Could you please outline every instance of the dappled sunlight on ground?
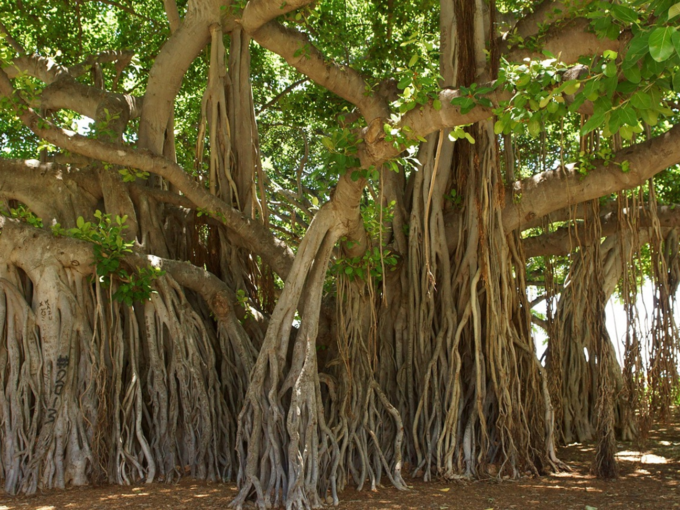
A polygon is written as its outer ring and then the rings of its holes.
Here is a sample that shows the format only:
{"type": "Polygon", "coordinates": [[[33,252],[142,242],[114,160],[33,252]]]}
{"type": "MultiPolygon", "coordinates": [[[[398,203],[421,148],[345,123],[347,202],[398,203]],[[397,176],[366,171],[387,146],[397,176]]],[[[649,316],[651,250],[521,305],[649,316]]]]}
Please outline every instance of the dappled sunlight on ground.
{"type": "MultiPolygon", "coordinates": [[[[391,487],[380,488],[377,492],[366,490],[359,492],[349,487],[340,496],[341,503],[338,508],[344,510],[362,510],[383,509],[492,510],[518,509],[583,510],[587,507],[602,509],[680,509],[680,418],[676,413],[674,422],[655,429],[642,449],[631,443],[619,443],[617,458],[621,477],[614,481],[602,481],[590,475],[589,470],[594,452],[594,445],[576,443],[562,449],[558,455],[569,464],[572,470],[538,478],[528,477],[515,481],[486,480],[482,481],[457,480],[452,482],[436,481],[432,483],[425,483],[418,479],[408,480],[410,490],[401,492],[391,487]]],[[[72,509],[117,510],[125,508],[207,510],[226,508],[236,494],[236,487],[232,484],[208,483],[185,478],[175,485],[156,484],[129,486],[108,486],[71,488],[64,491],[53,491],[29,497],[0,495],[0,510],[47,510],[72,509]]]]}

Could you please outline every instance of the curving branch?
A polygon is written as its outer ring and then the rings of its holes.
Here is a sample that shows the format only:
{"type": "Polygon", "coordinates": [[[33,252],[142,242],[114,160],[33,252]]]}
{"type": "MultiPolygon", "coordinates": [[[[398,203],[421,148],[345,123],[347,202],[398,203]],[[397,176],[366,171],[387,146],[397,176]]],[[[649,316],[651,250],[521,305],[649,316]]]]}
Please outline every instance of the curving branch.
{"type": "Polygon", "coordinates": [[[6,40],[18,54],[24,54],[25,52],[24,48],[14,39],[7,29],[4,24],[0,22],[0,33],[4,34],[6,40]]]}
{"type": "Polygon", "coordinates": [[[207,191],[202,184],[190,178],[181,166],[147,150],[140,150],[87,138],[78,134],[61,128],[40,117],[15,94],[6,75],[0,70],[0,94],[15,101],[17,114],[25,125],[40,137],[66,150],[112,164],[136,168],[165,178],[198,207],[205,209],[216,219],[220,221],[238,238],[236,241],[258,253],[284,280],[292,265],[293,253],[285,243],[276,238],[259,222],[246,216],[207,191]]]}
{"type": "Polygon", "coordinates": [[[284,96],[296,88],[296,87],[309,80],[310,78],[306,77],[292,83],[285,88],[273,98],[264,105],[256,112],[256,116],[258,116],[269,108],[275,104],[284,96]]]}
{"type": "MultiPolygon", "coordinates": [[[[562,256],[572,252],[577,246],[573,228],[561,227],[553,232],[526,238],[522,241],[526,257],[553,255],[562,256]]],[[[660,225],[662,229],[680,227],[680,206],[672,205],[670,206],[659,206],[657,212],[660,225]]],[[[620,231],[620,222],[616,212],[610,212],[601,216],[601,237],[607,237],[620,231]]],[[[653,227],[653,223],[649,214],[641,212],[636,228],[643,229],[653,227]]],[[[596,241],[587,231],[581,231],[578,240],[581,246],[589,245],[596,241]]],[[[649,208],[640,208],[645,212],[649,208]]],[[[597,240],[601,239],[598,235],[597,240]]]]}
{"type": "MultiPolygon", "coordinates": [[[[622,32],[618,39],[600,38],[594,33],[588,30],[589,20],[584,18],[571,20],[563,25],[552,27],[543,37],[540,41],[540,50],[546,50],[552,53],[562,62],[569,64],[575,64],[582,55],[598,55],[609,49],[620,53],[630,39],[631,35],[629,31],[622,32]]],[[[507,50],[504,54],[509,61],[520,62],[527,58],[545,58],[543,52],[532,49],[515,47],[507,50]]]]}
{"type": "Polygon", "coordinates": [[[193,0],[188,3],[186,16],[178,28],[168,39],[159,52],[149,73],[139,131],[139,146],[150,150],[156,154],[162,154],[165,137],[174,108],[175,98],[180,89],[183,78],[190,65],[210,41],[210,25],[220,24],[220,0],[193,0]]]}
{"type": "Polygon", "coordinates": [[[680,126],[675,126],[666,133],[649,140],[618,151],[612,160],[607,163],[601,162],[585,176],[574,169],[547,171],[530,178],[515,183],[513,193],[506,193],[506,203],[503,213],[503,222],[506,233],[519,228],[535,219],[562,208],[590,200],[622,190],[634,188],[656,174],[673,165],[680,163],[680,126]],[[622,172],[620,166],[624,162],[628,162],[630,168],[629,172],[622,172]]]}
{"type": "Polygon", "coordinates": [[[247,33],[253,33],[265,24],[279,16],[295,10],[305,5],[312,3],[313,0],[250,0],[244,9],[240,20],[240,24],[247,33]]]}
{"type": "Polygon", "coordinates": [[[517,23],[515,27],[515,33],[524,39],[537,35],[543,25],[551,24],[569,18],[572,12],[576,10],[584,7],[593,2],[593,0],[578,0],[565,2],[558,0],[545,0],[537,5],[531,14],[522,17],[517,23]]]}
{"type": "MultiPolygon", "coordinates": [[[[432,101],[420,108],[415,108],[406,113],[394,127],[399,128],[408,128],[409,135],[414,139],[427,136],[431,133],[444,129],[477,122],[493,116],[492,108],[477,106],[467,113],[463,114],[459,106],[452,105],[450,101],[461,96],[460,90],[445,89],[440,92],[438,98],[442,106],[439,110],[435,109],[432,101]]],[[[360,147],[359,152],[361,163],[364,168],[381,162],[394,157],[403,152],[404,147],[395,147],[393,143],[384,140],[383,123],[387,123],[386,119],[380,118],[363,130],[362,137],[365,141],[360,147]]],[[[501,101],[511,99],[511,93],[503,91],[494,91],[485,95],[494,105],[498,105],[501,101]]],[[[487,83],[481,86],[486,87],[487,83]]],[[[493,83],[488,85],[493,87],[493,83]]]]}
{"type": "MultiPolygon", "coordinates": [[[[48,58],[35,55],[18,57],[4,71],[9,78],[16,78],[23,74],[31,76],[44,82],[47,86],[39,96],[31,103],[31,107],[49,110],[69,109],[92,119],[96,119],[98,105],[105,103],[112,105],[116,104],[125,110],[129,119],[137,118],[142,112],[143,98],[131,95],[110,92],[78,82],[71,73],[72,68],[77,75],[84,69],[85,63],[80,64],[69,69],[48,58]]],[[[106,52],[100,57],[105,61],[113,61],[119,58],[126,58],[123,52],[106,52]]]]}
{"type": "Polygon", "coordinates": [[[313,46],[306,35],[293,29],[285,27],[275,22],[271,21],[249,35],[265,48],[281,56],[293,67],[316,83],[356,106],[368,123],[379,117],[389,117],[389,107],[384,99],[373,93],[367,94],[368,87],[363,77],[355,70],[348,66],[338,64],[327,60],[321,52],[313,46]]]}
{"type": "Polygon", "coordinates": [[[81,62],[68,68],[68,71],[71,76],[75,78],[80,76],[90,70],[91,67],[96,64],[113,63],[113,62],[121,64],[123,68],[127,66],[134,55],[134,52],[129,50],[111,50],[109,51],[105,51],[95,55],[90,55],[81,62]]]}

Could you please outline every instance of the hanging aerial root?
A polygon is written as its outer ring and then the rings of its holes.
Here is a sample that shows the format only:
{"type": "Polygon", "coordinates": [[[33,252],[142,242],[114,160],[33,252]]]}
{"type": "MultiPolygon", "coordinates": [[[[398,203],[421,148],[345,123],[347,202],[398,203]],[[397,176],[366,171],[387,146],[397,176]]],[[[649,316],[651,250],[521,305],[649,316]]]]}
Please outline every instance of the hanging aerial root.
{"type": "Polygon", "coordinates": [[[348,470],[358,490],[362,489],[368,478],[372,490],[377,490],[384,472],[394,487],[403,490],[407,488],[401,474],[403,462],[404,428],[400,413],[381,388],[377,380],[384,362],[378,355],[375,336],[377,331],[376,310],[380,305],[380,299],[373,291],[373,280],[354,280],[341,275],[338,279],[337,306],[339,359],[329,365],[337,367],[339,409],[338,414],[330,423],[338,438],[342,455],[340,477],[340,489],[348,482],[346,478],[348,470]]]}

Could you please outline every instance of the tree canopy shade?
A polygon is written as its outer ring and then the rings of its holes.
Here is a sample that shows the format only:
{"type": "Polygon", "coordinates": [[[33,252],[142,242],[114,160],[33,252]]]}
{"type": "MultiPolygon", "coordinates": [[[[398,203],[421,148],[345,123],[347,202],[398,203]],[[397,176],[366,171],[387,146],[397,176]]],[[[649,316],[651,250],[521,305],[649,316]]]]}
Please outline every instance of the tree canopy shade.
{"type": "Polygon", "coordinates": [[[171,481],[182,475],[238,482],[237,509],[252,498],[261,507],[314,508],[337,501],[337,492],[347,485],[375,488],[385,481],[405,491],[405,478],[514,477],[566,469],[555,448],[572,440],[598,439],[593,471],[601,477],[615,477],[614,439],[643,437],[654,419],[664,419],[677,389],[677,333],[672,314],[679,277],[679,194],[680,3],[669,0],[574,1],[482,0],[403,1],[129,0],[84,2],[8,0],[0,8],[0,446],[0,476],[8,493],[99,482],[171,481]],[[627,315],[624,365],[619,367],[604,324],[604,305],[614,292],[624,301],[627,315]],[[644,279],[654,282],[655,300],[648,328],[635,311],[636,292],[644,279]],[[545,329],[549,338],[545,360],[537,359],[531,323],[545,329]],[[542,288],[540,298],[530,303],[526,285],[542,288]],[[538,301],[546,301],[545,316],[531,311],[538,301]]]}

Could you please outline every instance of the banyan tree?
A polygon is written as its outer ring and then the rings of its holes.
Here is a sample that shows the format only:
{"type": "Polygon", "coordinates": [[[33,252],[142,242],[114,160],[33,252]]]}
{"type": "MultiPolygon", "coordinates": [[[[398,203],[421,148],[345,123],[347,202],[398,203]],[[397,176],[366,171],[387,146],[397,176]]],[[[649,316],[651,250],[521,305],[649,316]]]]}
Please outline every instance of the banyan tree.
{"type": "Polygon", "coordinates": [[[392,1],[157,0],[88,2],[6,0],[0,7],[0,476],[9,494],[93,483],[169,482],[184,476],[238,483],[235,508],[253,499],[260,507],[313,508],[336,502],[344,487],[408,489],[406,479],[515,478],[569,469],[559,460],[558,446],[575,441],[597,440],[593,469],[600,477],[616,476],[615,439],[642,439],[653,421],[666,419],[677,387],[677,333],[672,311],[680,273],[678,253],[680,129],[677,125],[680,84],[680,5],[671,0],[573,1],[490,0],[392,1]],[[627,319],[621,340],[608,335],[604,307],[612,295],[623,301],[627,319]],[[652,287],[655,300],[645,319],[635,305],[642,284],[652,287]],[[545,355],[536,350],[536,326],[549,336],[545,355]]]}

